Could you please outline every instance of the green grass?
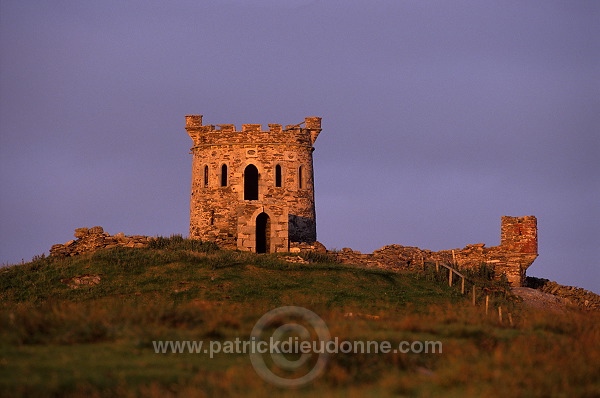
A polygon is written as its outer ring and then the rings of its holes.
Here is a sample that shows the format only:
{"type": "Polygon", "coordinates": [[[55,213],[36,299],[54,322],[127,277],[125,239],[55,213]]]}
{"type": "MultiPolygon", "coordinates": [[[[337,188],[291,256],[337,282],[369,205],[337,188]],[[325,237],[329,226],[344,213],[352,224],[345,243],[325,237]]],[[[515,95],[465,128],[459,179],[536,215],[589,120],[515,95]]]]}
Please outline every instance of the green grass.
{"type": "Polygon", "coordinates": [[[296,264],[287,262],[274,255],[256,255],[249,253],[226,251],[199,253],[183,250],[176,251],[148,249],[117,248],[88,255],[58,260],[44,259],[20,266],[10,267],[0,270],[0,297],[3,301],[41,303],[50,299],[59,300],[81,301],[119,295],[123,297],[152,294],[159,294],[177,301],[184,301],[192,299],[225,300],[232,302],[246,302],[250,300],[267,300],[273,305],[278,305],[299,295],[312,296],[313,301],[335,306],[369,303],[373,306],[400,305],[410,302],[414,304],[428,304],[458,296],[457,291],[440,284],[434,284],[414,273],[399,274],[386,271],[358,269],[350,266],[333,263],[296,264]],[[101,281],[98,285],[71,290],[64,281],[76,275],[100,275],[101,281]]]}
{"type": "MultiPolygon", "coordinates": [[[[596,372],[600,365],[600,318],[597,313],[572,312],[561,314],[529,313],[509,297],[493,297],[490,313],[486,315],[481,305],[473,307],[468,296],[462,296],[456,286],[448,287],[443,277],[430,273],[401,273],[361,269],[333,262],[326,256],[304,256],[313,262],[305,264],[288,263],[278,256],[219,250],[208,244],[191,243],[179,237],[159,239],[153,248],[141,249],[117,248],[82,256],[60,259],[44,258],[0,270],[0,396],[34,397],[63,396],[161,397],[168,396],[330,396],[471,396],[592,397],[600,394],[596,372]],[[248,338],[255,323],[267,311],[285,305],[301,306],[316,312],[326,323],[332,336],[343,340],[403,341],[442,340],[443,354],[332,354],[326,372],[310,386],[294,390],[282,390],[265,382],[256,375],[246,355],[221,354],[212,359],[202,354],[154,354],[153,340],[221,341],[248,338]],[[100,276],[99,284],[70,288],[71,278],[85,275],[100,276]],[[495,311],[496,304],[511,314],[514,323],[499,322],[495,311]]],[[[481,270],[476,276],[492,286],[481,270]]]]}

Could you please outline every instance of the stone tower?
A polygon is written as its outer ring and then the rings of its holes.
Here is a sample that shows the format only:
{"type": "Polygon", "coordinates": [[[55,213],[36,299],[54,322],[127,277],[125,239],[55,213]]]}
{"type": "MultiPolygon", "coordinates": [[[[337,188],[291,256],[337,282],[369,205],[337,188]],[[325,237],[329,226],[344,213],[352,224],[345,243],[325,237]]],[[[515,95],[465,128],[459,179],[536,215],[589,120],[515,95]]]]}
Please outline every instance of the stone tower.
{"type": "Polygon", "coordinates": [[[501,223],[501,245],[507,249],[517,253],[530,254],[538,254],[537,224],[537,220],[535,216],[516,217],[507,216],[503,216],[501,223]]]}
{"type": "Polygon", "coordinates": [[[499,247],[503,255],[498,258],[502,259],[496,265],[496,275],[504,274],[511,285],[516,286],[523,286],[525,280],[527,268],[531,265],[538,256],[538,247],[537,220],[535,216],[515,217],[507,216],[503,216],[501,222],[501,243],[499,247]]]}
{"type": "Polygon", "coordinates": [[[190,238],[214,241],[222,247],[262,253],[289,251],[289,242],[316,242],[316,226],[312,154],[315,142],[321,130],[321,117],[307,117],[303,123],[283,127],[278,124],[269,124],[269,130],[263,131],[260,124],[243,124],[240,132],[232,125],[203,125],[202,115],[187,115],[185,128],[193,141],[192,177],[190,209],[190,238]]]}

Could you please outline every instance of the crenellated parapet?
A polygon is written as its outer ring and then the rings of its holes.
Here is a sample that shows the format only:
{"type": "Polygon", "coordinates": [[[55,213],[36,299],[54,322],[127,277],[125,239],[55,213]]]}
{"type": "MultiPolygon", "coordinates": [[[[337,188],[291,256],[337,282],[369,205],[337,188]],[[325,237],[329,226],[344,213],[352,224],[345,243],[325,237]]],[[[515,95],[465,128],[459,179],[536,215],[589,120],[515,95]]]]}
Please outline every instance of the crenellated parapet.
{"type": "Polygon", "coordinates": [[[264,130],[262,124],[242,124],[242,130],[237,130],[235,124],[207,125],[202,124],[203,115],[188,115],[186,118],[186,129],[194,143],[194,147],[210,145],[240,145],[255,144],[278,145],[296,145],[312,147],[321,131],[321,118],[317,117],[306,117],[303,123],[295,125],[287,125],[284,127],[280,124],[268,124],[268,129],[264,130]]]}

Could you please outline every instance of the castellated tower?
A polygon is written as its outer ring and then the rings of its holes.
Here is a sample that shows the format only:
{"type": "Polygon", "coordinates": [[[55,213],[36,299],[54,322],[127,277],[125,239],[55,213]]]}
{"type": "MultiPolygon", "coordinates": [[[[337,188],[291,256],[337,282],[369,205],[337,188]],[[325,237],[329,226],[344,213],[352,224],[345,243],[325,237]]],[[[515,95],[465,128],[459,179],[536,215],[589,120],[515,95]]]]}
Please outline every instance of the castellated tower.
{"type": "Polygon", "coordinates": [[[186,129],[193,141],[192,179],[190,209],[190,238],[214,241],[222,247],[262,253],[269,252],[288,252],[290,242],[316,242],[316,225],[312,158],[313,146],[321,130],[321,117],[307,117],[303,123],[283,127],[277,124],[269,124],[269,131],[263,131],[260,124],[243,124],[241,131],[237,131],[234,125],[203,125],[202,115],[187,115],[186,120],[186,129]]]}

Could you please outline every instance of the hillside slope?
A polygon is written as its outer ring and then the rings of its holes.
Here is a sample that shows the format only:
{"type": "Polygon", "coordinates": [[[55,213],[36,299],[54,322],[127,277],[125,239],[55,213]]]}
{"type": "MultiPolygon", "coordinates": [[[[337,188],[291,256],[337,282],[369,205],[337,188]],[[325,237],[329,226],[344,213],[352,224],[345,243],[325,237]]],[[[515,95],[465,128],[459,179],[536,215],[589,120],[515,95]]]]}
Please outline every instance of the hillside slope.
{"type": "Polygon", "coordinates": [[[219,251],[210,245],[163,241],[153,249],[117,248],[65,259],[44,259],[0,270],[0,396],[267,396],[368,396],[598,396],[600,392],[596,371],[600,366],[600,324],[598,314],[573,311],[562,313],[527,312],[514,298],[493,297],[486,315],[481,296],[476,307],[454,287],[449,287],[433,273],[408,273],[361,269],[330,262],[326,256],[311,255],[307,264],[297,257],[219,251]],[[351,341],[388,341],[395,345],[405,341],[442,341],[443,353],[332,354],[323,375],[304,388],[287,390],[269,384],[257,376],[246,354],[219,353],[212,358],[196,353],[165,354],[155,353],[153,341],[220,341],[248,338],[258,319],[273,308],[292,305],[304,307],[318,314],[325,322],[333,338],[351,341]],[[503,306],[503,320],[496,315],[496,304],[503,306]]]}

